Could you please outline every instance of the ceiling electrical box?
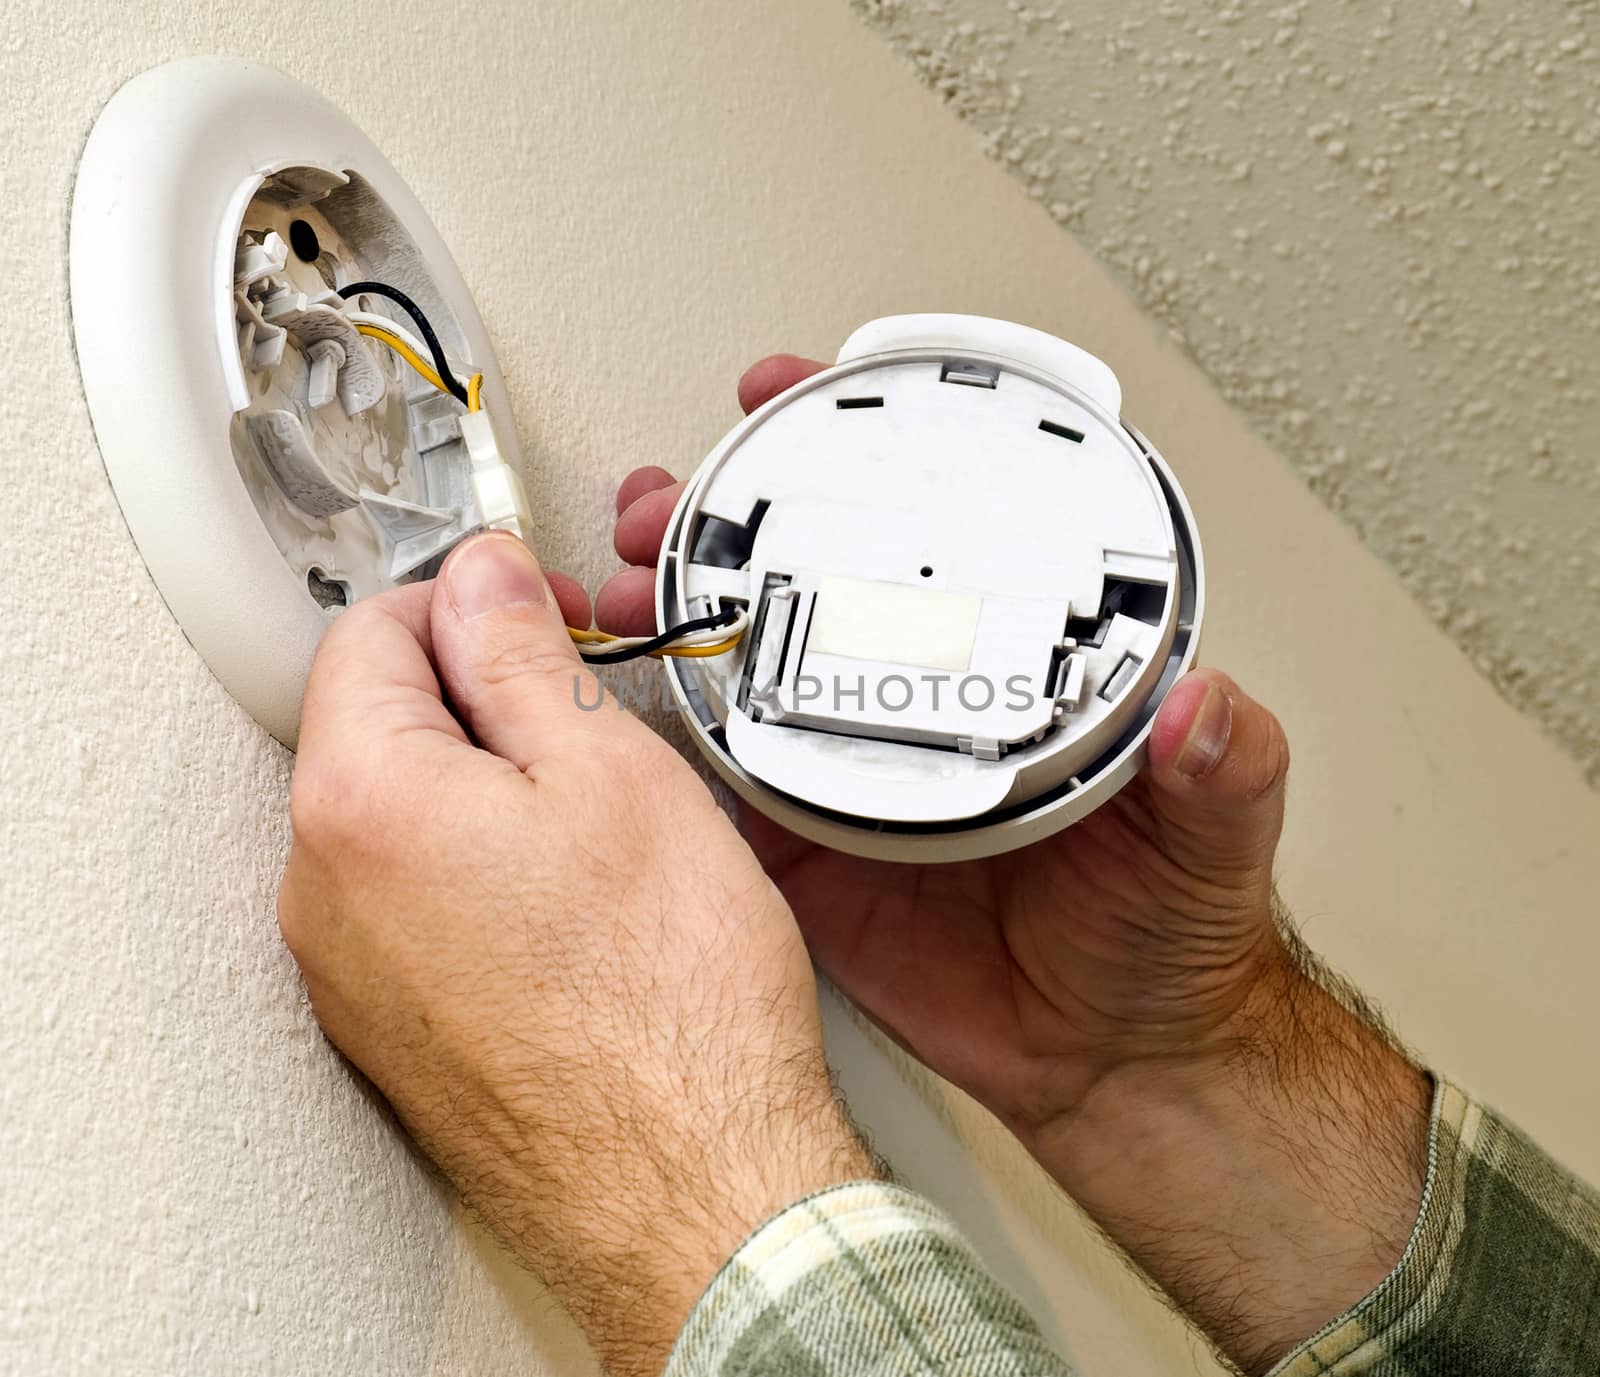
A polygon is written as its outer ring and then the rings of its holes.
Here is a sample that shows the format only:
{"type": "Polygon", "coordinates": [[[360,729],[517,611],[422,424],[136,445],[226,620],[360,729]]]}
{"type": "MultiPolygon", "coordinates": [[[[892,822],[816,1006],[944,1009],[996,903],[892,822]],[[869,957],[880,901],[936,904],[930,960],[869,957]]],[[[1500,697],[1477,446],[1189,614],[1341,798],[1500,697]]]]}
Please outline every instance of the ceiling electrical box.
{"type": "Polygon", "coordinates": [[[1166,462],[1121,416],[1121,385],[1106,364],[1071,344],[1023,326],[975,317],[919,314],[879,320],[855,332],[832,367],[778,396],[732,431],[698,469],[671,519],[659,567],[657,621],[664,626],[738,607],[750,628],[736,647],[714,657],[668,659],[668,679],[701,750],[743,798],[798,833],[847,852],[889,859],[960,859],[1010,850],[1066,826],[1109,798],[1138,770],[1156,710],[1173,682],[1194,663],[1203,604],[1203,568],[1192,513],[1166,462]]]}
{"type": "Polygon", "coordinates": [[[437,231],[392,167],[348,119],[316,94],[271,69],[241,61],[201,57],[143,73],[110,100],[87,141],[74,189],[69,258],[74,329],[84,388],[105,465],[140,553],[186,634],[233,696],[281,741],[295,743],[303,682],[328,621],[350,602],[431,572],[446,551],[475,529],[529,530],[516,437],[504,404],[500,375],[473,302],[437,231]]]}

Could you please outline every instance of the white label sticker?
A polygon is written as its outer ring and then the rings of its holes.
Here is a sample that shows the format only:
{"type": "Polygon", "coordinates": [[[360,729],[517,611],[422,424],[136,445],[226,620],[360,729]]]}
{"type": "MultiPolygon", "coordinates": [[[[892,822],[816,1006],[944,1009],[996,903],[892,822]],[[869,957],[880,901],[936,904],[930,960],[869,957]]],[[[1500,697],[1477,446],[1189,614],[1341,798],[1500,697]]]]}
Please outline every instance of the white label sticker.
{"type": "Polygon", "coordinates": [[[809,652],[960,672],[969,668],[984,600],[977,594],[954,593],[914,585],[824,575],[820,578],[806,645],[809,652]]]}

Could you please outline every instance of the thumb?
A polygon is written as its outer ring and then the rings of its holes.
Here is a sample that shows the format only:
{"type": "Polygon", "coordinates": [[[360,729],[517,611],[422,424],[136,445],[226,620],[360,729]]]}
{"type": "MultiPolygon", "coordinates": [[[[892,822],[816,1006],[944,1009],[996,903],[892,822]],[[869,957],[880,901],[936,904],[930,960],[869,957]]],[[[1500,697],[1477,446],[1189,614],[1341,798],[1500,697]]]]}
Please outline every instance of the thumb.
{"type": "Polygon", "coordinates": [[[1230,677],[1214,669],[1199,669],[1182,678],[1170,691],[1157,714],[1150,739],[1148,777],[1152,797],[1171,845],[1187,868],[1222,879],[1232,870],[1270,868],[1282,826],[1289,750],[1282,726],[1271,712],[1244,693],[1230,677]]]}
{"type": "Polygon", "coordinates": [[[592,733],[601,691],[574,648],[555,597],[532,551],[512,533],[491,532],[469,538],[449,554],[435,583],[430,609],[432,645],[439,676],[457,713],[481,745],[526,771],[579,733],[592,733]]]}

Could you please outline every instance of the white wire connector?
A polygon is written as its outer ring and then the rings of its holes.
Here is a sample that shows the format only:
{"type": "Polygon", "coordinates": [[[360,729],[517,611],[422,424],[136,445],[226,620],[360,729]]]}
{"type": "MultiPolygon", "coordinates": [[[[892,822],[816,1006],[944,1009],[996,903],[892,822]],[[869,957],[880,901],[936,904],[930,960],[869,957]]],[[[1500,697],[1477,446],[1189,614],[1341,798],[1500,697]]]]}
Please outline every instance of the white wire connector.
{"type": "Polygon", "coordinates": [[[532,533],[531,511],[519,476],[501,455],[488,412],[479,410],[459,416],[460,433],[470,460],[470,477],[481,523],[485,528],[511,531],[526,541],[532,533]]]}

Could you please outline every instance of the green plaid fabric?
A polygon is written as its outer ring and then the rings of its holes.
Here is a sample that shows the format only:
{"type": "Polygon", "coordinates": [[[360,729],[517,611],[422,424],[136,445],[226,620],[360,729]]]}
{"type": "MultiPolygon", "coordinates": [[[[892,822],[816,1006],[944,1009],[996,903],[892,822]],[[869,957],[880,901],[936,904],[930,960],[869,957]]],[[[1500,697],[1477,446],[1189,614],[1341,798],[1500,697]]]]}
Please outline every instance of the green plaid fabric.
{"type": "MultiPolygon", "coordinates": [[[[1435,1092],[1427,1182],[1419,1219],[1399,1265],[1375,1291],[1275,1366],[1270,1377],[1588,1377],[1600,1374],[1600,1195],[1565,1172],[1520,1132],[1440,1078],[1435,1092]]],[[[1029,1316],[990,1275],[945,1215],[928,1201],[898,1186],[866,1181],[834,1188],[797,1203],[755,1231],[723,1268],[689,1316],[664,1377],[898,1377],[931,1373],[956,1377],[1070,1377],[1073,1369],[1048,1347],[1029,1316]]]]}
{"type": "Polygon", "coordinates": [[[990,1275],[944,1214],[921,1196],[886,1183],[862,1182],[837,1187],[801,1201],[759,1228],[725,1265],[691,1313],[666,1367],[666,1377],[834,1377],[899,1377],[903,1374],[946,1374],[957,1377],[1069,1377],[1073,1371],[1045,1342],[1030,1317],[990,1275]]]}
{"type": "Polygon", "coordinates": [[[1270,1377],[1589,1377],[1600,1373],[1600,1194],[1561,1168],[1520,1131],[1442,1079],[1437,1079],[1423,1209],[1399,1265],[1376,1290],[1275,1367],[1270,1377]]]}

